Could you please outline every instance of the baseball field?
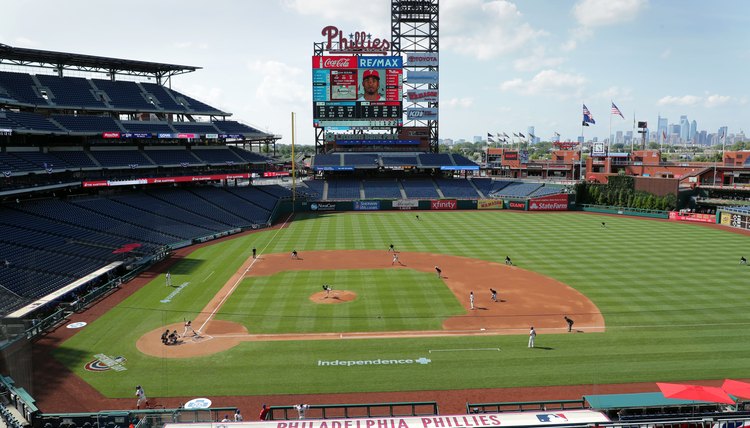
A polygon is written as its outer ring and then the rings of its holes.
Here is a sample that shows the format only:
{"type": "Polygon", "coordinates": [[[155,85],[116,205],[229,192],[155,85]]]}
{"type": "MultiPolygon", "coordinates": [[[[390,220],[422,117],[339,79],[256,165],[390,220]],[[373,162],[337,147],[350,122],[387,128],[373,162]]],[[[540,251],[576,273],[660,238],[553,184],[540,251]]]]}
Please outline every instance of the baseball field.
{"type": "Polygon", "coordinates": [[[713,227],[655,220],[573,213],[465,212],[412,213],[406,212],[298,214],[281,227],[226,240],[194,250],[171,266],[172,286],[165,285],[165,272],[155,273],[148,284],[77,332],[54,351],[52,356],[107,398],[132,398],[135,384],[142,384],[151,397],[178,397],[419,391],[512,387],[534,387],[747,378],[747,357],[750,347],[750,268],[737,262],[748,249],[748,237],[713,227]],[[163,346],[158,337],[167,327],[182,333],[184,320],[192,320],[199,337],[183,337],[178,345],[163,346]],[[117,360],[119,369],[92,370],[100,356],[117,360]],[[536,348],[527,348],[529,326],[537,327],[536,348]],[[393,243],[400,257],[395,263],[388,245],[393,243]],[[499,302],[493,302],[488,288],[497,289],[499,302]],[[569,334],[564,315],[576,321],[569,334]],[[475,293],[475,309],[470,309],[470,291],[475,293]],[[441,266],[443,278],[438,278],[433,266],[441,266]],[[298,250],[299,260],[290,259],[291,250],[298,250]],[[506,256],[512,257],[513,267],[502,263],[506,256]],[[253,246],[258,249],[258,259],[250,257],[253,246]],[[326,294],[321,285],[330,284],[333,290],[326,294]]]}

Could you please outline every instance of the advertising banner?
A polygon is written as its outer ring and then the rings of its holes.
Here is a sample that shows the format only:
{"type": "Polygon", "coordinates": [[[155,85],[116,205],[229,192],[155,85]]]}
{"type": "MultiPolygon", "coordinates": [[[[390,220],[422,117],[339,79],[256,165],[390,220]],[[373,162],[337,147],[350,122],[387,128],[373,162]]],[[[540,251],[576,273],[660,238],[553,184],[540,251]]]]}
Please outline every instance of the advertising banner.
{"type": "Polygon", "coordinates": [[[424,67],[439,66],[439,60],[438,53],[420,53],[408,52],[406,55],[406,62],[408,66],[426,66],[424,67]]]}
{"type": "Polygon", "coordinates": [[[503,159],[506,160],[517,160],[518,158],[518,153],[516,152],[507,152],[507,151],[503,153],[503,159]]]}
{"type": "Polygon", "coordinates": [[[606,149],[605,144],[600,142],[595,142],[597,143],[593,143],[592,148],[592,153],[591,151],[592,156],[602,157],[606,155],[606,149]]]}
{"type": "Polygon", "coordinates": [[[446,200],[430,200],[430,210],[457,210],[457,200],[453,199],[448,199],[446,200]]]}
{"type": "Polygon", "coordinates": [[[410,84],[438,84],[438,71],[413,71],[409,70],[407,76],[407,82],[410,84]]]}
{"type": "Polygon", "coordinates": [[[310,209],[313,211],[334,211],[336,208],[336,204],[334,203],[318,202],[314,203],[310,203],[310,209]]]}
{"type": "Polygon", "coordinates": [[[716,215],[712,214],[692,213],[682,213],[675,211],[671,211],[669,214],[669,220],[676,221],[688,221],[693,222],[712,223],[716,223],[716,215]]]}
{"type": "Polygon", "coordinates": [[[428,89],[426,90],[408,90],[407,95],[408,101],[413,102],[438,102],[438,89],[428,89]]]}
{"type": "Polygon", "coordinates": [[[407,108],[407,118],[411,120],[438,120],[438,108],[407,108]]]}
{"type": "Polygon", "coordinates": [[[82,183],[82,187],[86,188],[95,187],[109,187],[133,185],[172,183],[186,182],[209,181],[232,179],[243,179],[250,178],[250,174],[246,173],[238,173],[236,174],[219,174],[195,176],[181,176],[150,178],[145,178],[129,180],[108,180],[86,181],[82,183]]]}
{"type": "MultiPolygon", "coordinates": [[[[601,412],[590,410],[557,410],[536,412],[532,411],[495,413],[464,415],[449,415],[357,418],[345,419],[307,419],[303,421],[291,420],[273,420],[269,421],[225,423],[215,422],[185,423],[167,423],[164,428],[225,428],[229,426],[236,428],[446,428],[450,427],[457,428],[467,427],[478,428],[546,426],[592,426],[596,424],[610,422],[609,418],[601,412]]],[[[376,364],[359,360],[338,360],[336,366],[345,368],[364,365],[390,367],[394,365],[406,363],[406,359],[393,359],[380,361],[376,364]]],[[[423,362],[415,360],[420,364],[423,362]]]]}
{"type": "Polygon", "coordinates": [[[120,133],[118,132],[106,132],[102,133],[102,138],[109,139],[119,139],[120,137],[120,133]]]}
{"type": "Polygon", "coordinates": [[[375,211],[380,210],[380,201],[354,201],[353,206],[354,211],[375,211]]]}
{"type": "Polygon", "coordinates": [[[403,199],[395,200],[391,203],[393,208],[397,208],[402,210],[406,210],[417,209],[419,205],[419,200],[403,199]]]}
{"type": "Polygon", "coordinates": [[[564,211],[568,209],[568,194],[558,194],[554,195],[550,195],[531,199],[529,202],[529,211],[564,211]]]}
{"type": "Polygon", "coordinates": [[[526,203],[523,201],[507,201],[507,208],[513,210],[525,210],[526,208],[526,203]]]}
{"type": "Polygon", "coordinates": [[[477,202],[477,209],[482,210],[495,210],[504,208],[504,203],[502,199],[479,199],[477,202]]]}

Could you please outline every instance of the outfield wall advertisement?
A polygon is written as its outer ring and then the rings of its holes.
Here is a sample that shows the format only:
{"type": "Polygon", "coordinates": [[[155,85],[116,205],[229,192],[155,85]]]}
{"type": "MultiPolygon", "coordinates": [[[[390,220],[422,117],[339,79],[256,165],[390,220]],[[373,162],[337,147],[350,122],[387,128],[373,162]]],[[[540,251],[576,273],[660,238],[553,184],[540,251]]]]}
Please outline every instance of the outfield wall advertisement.
{"type": "Polygon", "coordinates": [[[457,210],[457,200],[453,199],[448,200],[430,200],[430,210],[457,210]]]}
{"type": "Polygon", "coordinates": [[[398,200],[394,200],[392,203],[392,208],[403,210],[407,210],[418,209],[419,205],[419,200],[409,199],[402,199],[398,200]]]}
{"type": "Polygon", "coordinates": [[[495,210],[504,208],[504,201],[501,199],[479,199],[477,202],[477,209],[482,210],[495,210]]]}
{"type": "Polygon", "coordinates": [[[353,201],[353,209],[356,211],[376,211],[381,209],[380,201],[353,201]]]}
{"type": "Polygon", "coordinates": [[[568,194],[557,194],[530,199],[528,210],[531,211],[564,211],[568,210],[568,194]]]}
{"type": "Polygon", "coordinates": [[[716,223],[716,215],[711,214],[693,213],[683,213],[675,211],[669,211],[669,220],[676,221],[703,222],[701,223],[716,223]]]}

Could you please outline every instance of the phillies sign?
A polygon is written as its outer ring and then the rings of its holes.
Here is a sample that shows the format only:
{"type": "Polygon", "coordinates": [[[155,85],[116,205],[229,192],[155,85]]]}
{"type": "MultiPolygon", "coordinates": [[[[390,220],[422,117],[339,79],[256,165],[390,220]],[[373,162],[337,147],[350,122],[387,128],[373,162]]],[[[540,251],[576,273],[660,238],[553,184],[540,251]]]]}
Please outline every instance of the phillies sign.
{"type": "Polygon", "coordinates": [[[345,53],[349,54],[364,53],[369,53],[386,54],[390,48],[391,44],[387,39],[372,38],[370,34],[364,31],[353,32],[349,34],[349,38],[344,37],[344,32],[334,26],[325,26],[320,34],[326,37],[325,50],[332,53],[345,53]]]}
{"type": "Polygon", "coordinates": [[[454,199],[450,200],[430,200],[431,206],[431,210],[457,210],[457,201],[454,199]]]}
{"type": "Polygon", "coordinates": [[[557,194],[531,199],[529,202],[529,211],[564,211],[568,209],[568,194],[557,194]]]}

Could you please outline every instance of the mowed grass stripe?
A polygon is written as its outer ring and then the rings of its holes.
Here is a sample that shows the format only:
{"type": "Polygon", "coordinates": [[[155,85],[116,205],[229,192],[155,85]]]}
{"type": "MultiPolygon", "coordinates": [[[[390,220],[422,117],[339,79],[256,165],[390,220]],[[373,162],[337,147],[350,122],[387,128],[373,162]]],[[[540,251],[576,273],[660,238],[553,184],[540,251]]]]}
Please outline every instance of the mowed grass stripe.
{"type": "MultiPolygon", "coordinates": [[[[681,381],[746,376],[746,356],[750,348],[749,289],[746,285],[750,269],[736,263],[749,242],[745,236],[689,224],[573,213],[463,212],[421,212],[418,225],[412,212],[298,214],[287,229],[265,231],[200,249],[172,268],[173,282],[191,282],[168,305],[158,302],[168,294],[163,275],[64,343],[54,356],[109,397],[129,397],[134,379],[146,386],[150,394],[179,396],[376,391],[558,385],[647,381],[681,381]],[[541,349],[527,350],[525,331],[517,336],[376,340],[344,340],[301,342],[244,342],[231,351],[208,357],[171,361],[145,356],[134,349],[134,341],[146,331],[192,316],[206,304],[248,256],[253,245],[265,254],[330,249],[386,249],[391,242],[400,250],[464,256],[499,262],[508,254],[519,267],[544,274],[572,286],[594,301],[604,314],[608,331],[603,334],[542,334],[536,339],[541,349]],[[425,365],[381,367],[321,367],[317,361],[338,359],[413,358],[428,356],[432,361],[425,365]],[[127,357],[128,372],[91,373],[81,369],[98,352],[127,357]],[[429,349],[501,347],[498,353],[428,353],[429,349]]],[[[389,303],[404,290],[381,289],[388,299],[366,299],[341,305],[310,305],[305,310],[305,297],[318,290],[329,272],[285,272],[300,285],[280,284],[272,278],[245,280],[225,306],[220,317],[244,323],[252,330],[286,331],[290,328],[308,328],[312,331],[351,331],[368,328],[374,331],[410,328],[428,329],[442,317],[419,312],[430,306],[443,316],[453,308],[461,309],[454,296],[438,300],[412,276],[400,279],[413,300],[396,308],[389,303]],[[350,305],[349,310],[323,308],[350,305]]],[[[362,293],[370,293],[369,288],[395,280],[350,273],[336,279],[358,284],[362,293]]],[[[425,281],[438,281],[433,275],[426,274],[425,281]]]]}

